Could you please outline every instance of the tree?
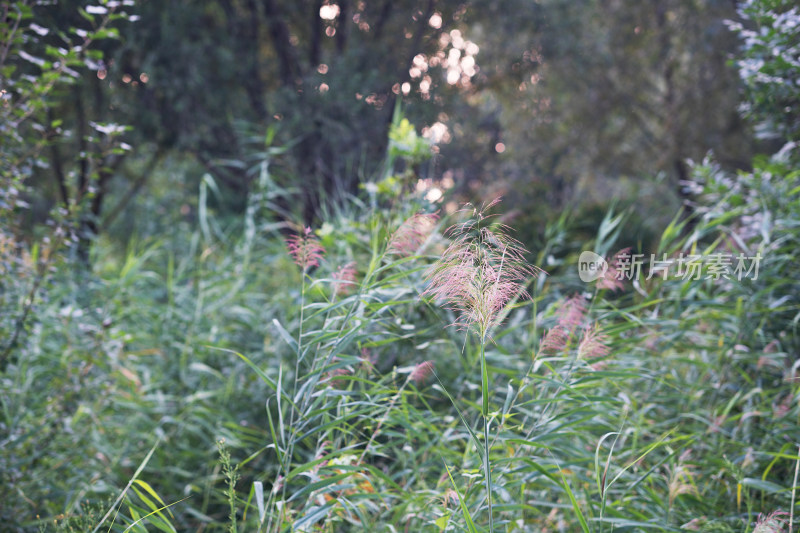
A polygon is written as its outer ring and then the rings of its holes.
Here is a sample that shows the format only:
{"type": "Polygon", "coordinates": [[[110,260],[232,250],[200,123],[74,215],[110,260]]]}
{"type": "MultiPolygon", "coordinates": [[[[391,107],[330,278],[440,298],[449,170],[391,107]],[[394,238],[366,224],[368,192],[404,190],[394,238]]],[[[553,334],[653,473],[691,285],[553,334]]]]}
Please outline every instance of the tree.
{"type": "Polygon", "coordinates": [[[798,50],[800,43],[800,11],[793,1],[780,1],[749,0],[741,3],[739,13],[745,24],[733,22],[732,27],[744,40],[743,56],[738,62],[739,71],[747,89],[747,97],[743,106],[744,114],[756,122],[760,136],[767,138],[777,138],[784,142],[795,142],[800,140],[800,86],[797,81],[800,70],[800,57],[798,50]]]}
{"type": "MultiPolygon", "coordinates": [[[[402,94],[403,84],[412,82],[409,73],[418,54],[434,54],[440,49],[439,38],[445,31],[443,23],[431,25],[434,14],[441,21],[450,20],[460,6],[454,2],[419,1],[351,2],[325,3],[319,0],[296,2],[276,0],[209,0],[192,5],[142,3],[138,28],[128,36],[118,59],[122,69],[133,78],[146,71],[149,83],[126,87],[127,105],[132,114],[130,121],[143,138],[193,153],[214,176],[226,184],[243,201],[255,176],[247,172],[251,155],[264,147],[250,141],[245,132],[261,131],[257,143],[263,143],[264,132],[271,127],[278,133],[274,141],[291,147],[277,167],[279,183],[286,186],[301,184],[302,216],[309,222],[322,205],[345,193],[354,193],[360,181],[373,174],[383,160],[395,100],[402,94]]],[[[404,100],[420,103],[430,100],[430,94],[408,89],[404,100]]]]}
{"type": "Polygon", "coordinates": [[[21,217],[28,218],[28,223],[46,220],[53,215],[53,206],[60,205],[62,222],[73,227],[78,239],[77,253],[86,261],[90,239],[98,232],[97,221],[109,181],[128,146],[118,140],[125,128],[109,121],[107,97],[98,85],[105,68],[105,47],[118,37],[118,25],[128,18],[126,10],[131,2],[105,2],[101,5],[87,5],[83,2],[66,2],[54,5],[29,0],[4,3],[0,64],[0,83],[4,96],[0,129],[2,157],[8,164],[4,167],[0,186],[7,196],[1,215],[9,228],[17,228],[21,217]]]}
{"type": "MultiPolygon", "coordinates": [[[[514,3],[495,6],[496,16],[488,16],[489,5],[473,9],[466,23],[481,46],[479,73],[468,106],[475,111],[450,114],[459,118],[473,116],[493,117],[495,132],[483,142],[483,174],[497,177],[493,187],[498,192],[513,190],[517,206],[526,210],[529,205],[562,206],[582,197],[583,201],[607,201],[613,194],[637,198],[636,185],[648,181],[660,197],[655,208],[668,204],[664,212],[668,217],[684,193],[681,182],[688,179],[686,161],[700,159],[712,149],[726,168],[747,168],[751,152],[748,130],[737,111],[740,86],[736,71],[728,62],[737,49],[735,35],[727,29],[726,20],[736,17],[735,5],[724,0],[634,2],[626,0],[583,0],[579,2],[549,0],[526,7],[514,3]],[[494,31],[494,20],[513,18],[508,31],[494,31]]],[[[452,161],[460,161],[465,134],[443,152],[452,161]]],[[[653,202],[642,198],[642,211],[652,215],[653,202]]],[[[528,225],[541,228],[541,220],[528,225]]]]}
{"type": "Polygon", "coordinates": [[[0,309],[0,338],[0,370],[4,369],[26,327],[33,306],[54,262],[60,259],[63,247],[72,244],[80,257],[86,261],[91,234],[96,233],[95,219],[101,207],[105,186],[112,173],[111,164],[125,151],[115,142],[122,129],[116,125],[90,121],[84,112],[81,96],[87,73],[98,70],[104,55],[96,46],[99,41],[116,37],[115,24],[127,17],[121,2],[107,2],[103,5],[83,6],[74,3],[59,6],[45,5],[28,0],[4,3],[0,28],[0,159],[3,163],[0,173],[0,253],[0,309]],[[65,98],[76,94],[74,117],[66,111],[65,98]],[[59,208],[54,210],[54,202],[42,190],[57,190],[59,208]],[[32,231],[31,222],[35,219],[48,221],[43,230],[32,231]]]}

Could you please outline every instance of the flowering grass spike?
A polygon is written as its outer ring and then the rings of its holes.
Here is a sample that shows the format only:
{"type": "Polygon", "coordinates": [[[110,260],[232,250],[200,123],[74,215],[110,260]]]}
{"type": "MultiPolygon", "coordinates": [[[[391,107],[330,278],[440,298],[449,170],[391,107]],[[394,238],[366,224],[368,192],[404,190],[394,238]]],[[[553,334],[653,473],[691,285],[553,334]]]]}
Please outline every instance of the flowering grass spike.
{"type": "Polygon", "coordinates": [[[524,258],[526,251],[520,243],[507,235],[507,227],[500,224],[493,224],[485,212],[498,203],[498,198],[481,209],[466,207],[461,213],[472,211],[469,218],[464,222],[452,226],[447,233],[452,242],[440,258],[425,275],[430,285],[423,294],[445,302],[447,306],[458,314],[455,324],[464,329],[473,329],[478,335],[480,343],[481,383],[481,412],[483,419],[484,448],[482,457],[489,519],[489,532],[494,533],[493,521],[489,426],[491,415],[489,407],[489,368],[486,361],[485,346],[490,329],[502,320],[503,312],[512,300],[528,296],[524,286],[527,281],[538,274],[539,270],[529,265],[524,258]]]}
{"type": "Polygon", "coordinates": [[[583,337],[578,348],[578,357],[586,359],[601,359],[606,357],[610,353],[610,348],[606,345],[607,337],[595,323],[594,325],[585,330],[583,337]]]}
{"type": "Polygon", "coordinates": [[[356,285],[356,279],[357,271],[355,262],[350,262],[339,267],[332,275],[334,281],[333,286],[334,294],[339,295],[346,295],[350,293],[356,285]]]}
{"type": "Polygon", "coordinates": [[[583,295],[577,294],[571,297],[562,304],[558,311],[558,325],[563,327],[572,333],[582,324],[586,313],[586,300],[583,295]]]}
{"type": "Polygon", "coordinates": [[[319,266],[320,261],[325,251],[324,247],[320,244],[318,239],[314,236],[310,227],[306,227],[301,235],[295,235],[288,238],[286,242],[289,253],[296,264],[302,268],[304,272],[313,266],[319,266]]]}
{"type": "Polygon", "coordinates": [[[783,517],[790,515],[789,513],[782,511],[775,511],[767,515],[760,515],[755,527],[752,533],[783,533],[784,529],[784,525],[787,519],[783,517]]]}
{"type": "Polygon", "coordinates": [[[530,266],[524,257],[527,252],[519,242],[507,235],[508,227],[498,224],[490,225],[490,217],[484,213],[500,200],[496,200],[480,210],[472,207],[472,216],[466,221],[451,227],[446,233],[453,241],[441,257],[426,274],[430,286],[423,294],[445,302],[447,307],[459,313],[455,325],[465,329],[475,327],[482,339],[489,330],[501,320],[502,311],[514,298],[527,298],[524,283],[541,272],[538,268],[530,266]]]}
{"type": "Polygon", "coordinates": [[[537,356],[543,354],[556,354],[565,348],[573,334],[580,328],[583,323],[586,312],[586,298],[582,295],[576,294],[563,302],[560,306],[556,313],[557,318],[557,324],[546,333],[541,341],[537,356]]]}
{"type": "Polygon", "coordinates": [[[556,325],[545,334],[539,346],[538,355],[547,354],[556,354],[565,348],[570,336],[570,332],[564,327],[560,325],[556,325]]]}
{"type": "Polygon", "coordinates": [[[418,213],[409,218],[395,231],[388,244],[387,253],[396,254],[407,257],[416,254],[424,244],[434,229],[438,220],[438,215],[418,213]]]}
{"type": "Polygon", "coordinates": [[[430,377],[433,373],[434,369],[434,365],[432,361],[425,361],[415,366],[414,370],[410,373],[410,379],[418,385],[424,384],[430,377]]]}

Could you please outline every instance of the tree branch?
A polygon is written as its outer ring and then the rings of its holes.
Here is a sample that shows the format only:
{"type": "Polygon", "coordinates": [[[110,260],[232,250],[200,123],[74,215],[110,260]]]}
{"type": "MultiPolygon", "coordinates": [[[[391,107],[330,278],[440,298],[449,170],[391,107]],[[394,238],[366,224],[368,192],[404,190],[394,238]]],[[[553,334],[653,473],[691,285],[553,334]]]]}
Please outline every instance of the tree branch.
{"type": "Polygon", "coordinates": [[[246,193],[249,187],[249,182],[239,179],[234,175],[233,175],[222,167],[217,165],[204,154],[197,150],[193,150],[192,153],[208,172],[216,178],[220,179],[226,186],[237,192],[246,193]]]}
{"type": "Polygon", "coordinates": [[[102,219],[102,227],[107,228],[112,224],[117,217],[127,206],[130,202],[138,193],[147,181],[152,173],[157,163],[160,161],[164,151],[160,146],[153,155],[148,163],[146,168],[140,175],[126,193],[117,203],[107,216],[102,219]]]}

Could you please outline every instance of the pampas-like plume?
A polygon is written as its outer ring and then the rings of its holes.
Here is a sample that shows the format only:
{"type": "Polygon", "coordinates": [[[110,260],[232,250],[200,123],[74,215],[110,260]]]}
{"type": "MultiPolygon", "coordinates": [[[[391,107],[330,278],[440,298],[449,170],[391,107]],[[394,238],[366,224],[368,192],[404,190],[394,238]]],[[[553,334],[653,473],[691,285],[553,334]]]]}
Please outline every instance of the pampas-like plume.
{"type": "Polygon", "coordinates": [[[333,290],[335,295],[345,295],[350,293],[356,284],[356,277],[357,271],[355,262],[350,262],[339,267],[332,275],[333,281],[333,290]]]}
{"type": "Polygon", "coordinates": [[[775,511],[767,515],[760,515],[755,527],[752,533],[783,533],[783,527],[787,519],[782,517],[790,514],[783,511],[775,511]]]}
{"type": "Polygon", "coordinates": [[[448,307],[457,313],[455,324],[465,329],[474,328],[480,339],[481,388],[484,442],[483,464],[489,520],[489,532],[494,533],[493,521],[489,426],[491,414],[489,407],[489,368],[486,361],[485,348],[489,330],[501,321],[504,310],[513,299],[528,297],[523,285],[529,278],[537,275],[538,269],[529,265],[524,258],[526,252],[520,243],[507,235],[507,228],[501,225],[490,225],[485,212],[497,203],[499,198],[482,209],[468,208],[461,211],[472,212],[467,220],[450,228],[446,234],[453,240],[441,257],[425,275],[430,284],[423,294],[445,302],[448,307]]]}
{"type": "Polygon", "coordinates": [[[501,313],[509,302],[516,298],[524,298],[528,296],[523,284],[531,277],[535,277],[541,270],[529,265],[524,258],[526,251],[520,243],[507,235],[508,228],[502,225],[490,226],[485,212],[497,203],[499,198],[481,209],[468,208],[461,211],[472,211],[469,219],[450,228],[447,234],[453,241],[441,257],[425,275],[430,285],[423,294],[444,302],[459,315],[454,324],[465,329],[474,327],[483,339],[490,328],[500,321],[501,313]]]}
{"type": "Polygon", "coordinates": [[[543,354],[556,354],[565,348],[575,331],[581,327],[586,313],[586,301],[584,295],[576,294],[563,302],[556,313],[558,317],[557,324],[544,335],[541,342],[537,356],[543,354]]]}
{"type": "Polygon", "coordinates": [[[431,234],[436,225],[439,216],[435,214],[426,214],[418,213],[409,218],[395,231],[390,240],[388,245],[387,252],[391,254],[396,254],[407,257],[416,254],[431,234]]]}
{"type": "Polygon", "coordinates": [[[566,345],[570,336],[570,332],[564,327],[560,325],[556,325],[545,334],[540,344],[538,354],[555,354],[561,351],[566,345]]]}
{"type": "Polygon", "coordinates": [[[314,236],[310,227],[306,227],[301,235],[295,235],[288,238],[286,242],[289,253],[296,264],[302,268],[304,272],[313,266],[319,266],[319,263],[325,251],[324,247],[320,244],[318,239],[314,236]]]}
{"type": "Polygon", "coordinates": [[[577,294],[565,301],[558,311],[558,324],[567,330],[571,334],[582,324],[586,311],[586,300],[583,295],[577,294]]]}
{"type": "Polygon", "coordinates": [[[606,357],[610,351],[609,347],[605,344],[607,337],[598,326],[595,324],[586,330],[580,343],[578,349],[578,358],[597,359],[606,357]]]}
{"type": "Polygon", "coordinates": [[[434,365],[432,361],[425,361],[415,366],[410,375],[410,379],[418,385],[424,384],[429,378],[433,373],[434,369],[434,365]]]}

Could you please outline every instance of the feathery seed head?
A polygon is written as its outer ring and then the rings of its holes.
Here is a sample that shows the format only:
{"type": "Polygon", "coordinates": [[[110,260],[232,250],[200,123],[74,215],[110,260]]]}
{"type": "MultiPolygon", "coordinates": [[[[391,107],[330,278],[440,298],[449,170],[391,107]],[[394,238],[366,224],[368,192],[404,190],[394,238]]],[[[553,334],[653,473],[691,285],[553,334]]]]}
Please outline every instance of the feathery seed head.
{"type": "Polygon", "coordinates": [[[544,354],[556,354],[565,348],[570,338],[573,334],[583,323],[586,312],[586,300],[584,296],[580,294],[576,294],[562,302],[556,313],[557,319],[557,324],[546,333],[542,339],[540,345],[537,355],[544,354]]]}
{"type": "Polygon", "coordinates": [[[302,268],[304,272],[313,266],[318,266],[325,250],[313,233],[310,227],[306,227],[301,235],[293,235],[286,240],[287,248],[295,263],[302,268]]]}
{"type": "Polygon", "coordinates": [[[410,375],[410,379],[414,381],[417,385],[424,384],[428,380],[433,373],[434,369],[434,365],[432,361],[424,361],[416,366],[410,375]]]}
{"type": "Polygon", "coordinates": [[[357,271],[355,262],[350,262],[341,266],[334,272],[332,276],[334,280],[333,287],[334,295],[345,295],[350,293],[356,285],[356,277],[357,271]]]}
{"type": "Polygon", "coordinates": [[[576,294],[566,300],[558,310],[558,325],[568,330],[571,335],[582,323],[584,319],[586,311],[586,300],[584,296],[580,294],[576,294]]]}
{"type": "Polygon", "coordinates": [[[438,220],[438,214],[428,214],[418,213],[409,218],[395,231],[390,240],[387,250],[388,253],[396,254],[407,257],[415,254],[419,251],[434,229],[438,220]]]}
{"type": "Polygon", "coordinates": [[[499,198],[480,210],[470,205],[460,211],[471,215],[467,220],[451,227],[446,234],[453,240],[442,256],[425,275],[430,284],[423,295],[446,302],[447,307],[459,313],[455,324],[463,328],[474,327],[483,338],[491,327],[500,321],[502,312],[512,299],[528,297],[523,284],[531,277],[535,277],[541,270],[529,265],[524,258],[526,251],[520,243],[507,235],[508,228],[501,225],[488,225],[485,211],[498,203],[499,198]]]}
{"type": "Polygon", "coordinates": [[[585,331],[578,348],[578,358],[596,359],[605,358],[611,349],[605,344],[607,337],[598,326],[595,324],[585,331]]]}
{"type": "Polygon", "coordinates": [[[790,515],[789,513],[782,511],[775,511],[767,515],[760,515],[755,527],[752,533],[782,533],[784,530],[783,526],[787,520],[782,517],[790,515]]]}
{"type": "Polygon", "coordinates": [[[559,352],[566,347],[570,334],[569,330],[560,325],[556,325],[546,333],[541,342],[539,348],[537,355],[546,354],[554,354],[559,352]]]}
{"type": "Polygon", "coordinates": [[[693,494],[697,495],[697,489],[693,481],[694,476],[689,465],[679,464],[673,468],[670,474],[668,485],[668,498],[671,505],[678,496],[685,494],[693,494]]]}

